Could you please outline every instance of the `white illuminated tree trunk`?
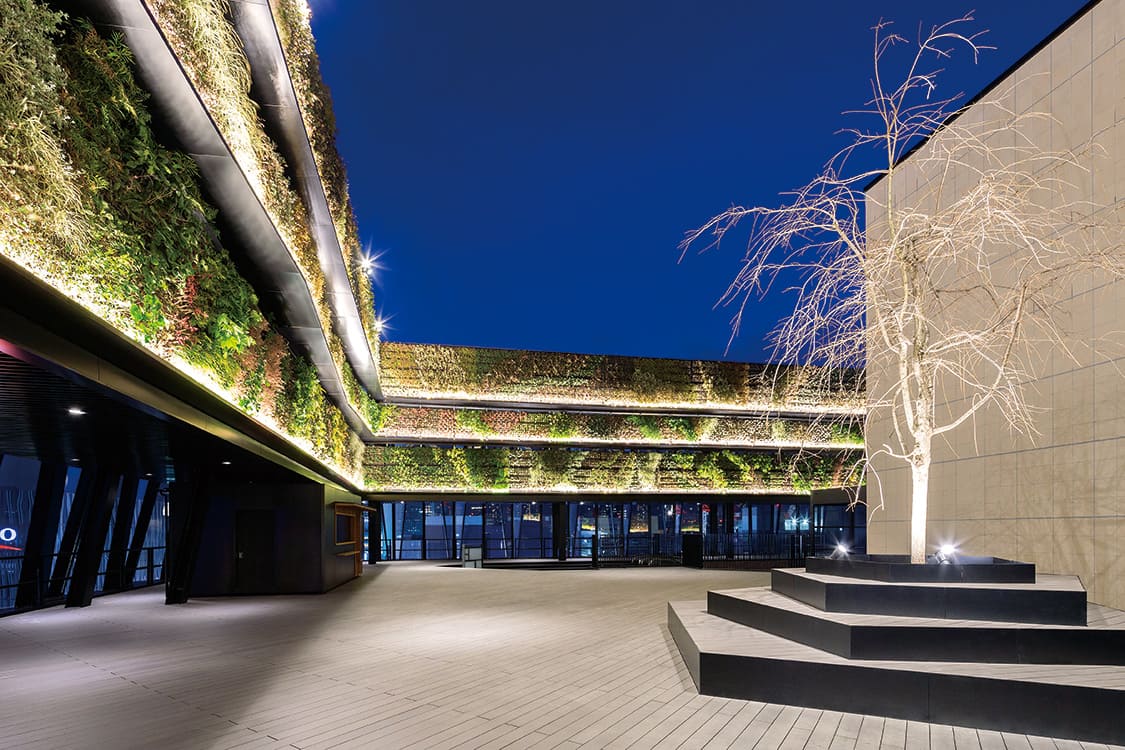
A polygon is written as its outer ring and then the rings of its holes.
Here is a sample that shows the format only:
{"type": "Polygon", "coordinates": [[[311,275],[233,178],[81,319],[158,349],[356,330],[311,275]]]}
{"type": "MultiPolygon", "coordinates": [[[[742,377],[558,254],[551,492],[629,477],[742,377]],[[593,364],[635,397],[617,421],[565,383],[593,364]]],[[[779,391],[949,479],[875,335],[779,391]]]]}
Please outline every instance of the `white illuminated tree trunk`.
{"type": "Polygon", "coordinates": [[[812,182],[788,195],[789,203],[780,207],[731,207],[688,235],[680,247],[714,247],[745,220],[749,230],[741,267],[721,301],[737,308],[732,321],[732,340],[749,302],[780,282],[796,293],[794,312],[773,332],[774,362],[784,365],[820,365],[803,371],[827,383],[842,368],[880,367],[867,376],[868,421],[875,414],[893,424],[892,439],[881,445],[867,445],[868,460],[880,453],[909,464],[911,479],[910,555],[913,562],[925,562],[931,465],[935,438],[964,426],[980,409],[997,409],[1015,433],[1035,434],[1035,426],[1022,389],[1035,365],[1030,352],[1057,351],[1073,358],[1058,310],[1077,280],[1095,275],[1104,280],[1125,278],[1120,218],[1096,219],[1093,207],[1076,196],[1072,177],[1084,173],[1084,149],[1051,151],[1034,136],[1051,131],[1047,114],[1015,111],[1012,92],[997,91],[954,119],[953,99],[930,101],[939,71],[931,66],[959,46],[976,55],[982,48],[978,34],[963,33],[971,15],[935,27],[917,40],[898,77],[888,75],[890,49],[909,43],[882,23],[875,27],[873,98],[859,114],[875,124],[846,131],[850,142],[812,182]],[[883,167],[856,173],[847,170],[858,148],[877,148],[883,167]],[[902,176],[906,152],[925,141],[908,159],[909,182],[902,176]]]}

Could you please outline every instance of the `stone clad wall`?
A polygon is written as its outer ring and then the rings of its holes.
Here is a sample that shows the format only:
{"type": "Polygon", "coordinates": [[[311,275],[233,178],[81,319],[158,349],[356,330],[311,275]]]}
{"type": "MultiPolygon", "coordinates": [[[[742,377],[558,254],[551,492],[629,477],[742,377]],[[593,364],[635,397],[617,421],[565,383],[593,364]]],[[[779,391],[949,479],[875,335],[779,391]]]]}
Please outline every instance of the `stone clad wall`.
{"type": "MultiPolygon", "coordinates": [[[[1049,350],[1040,351],[1038,370],[1032,373],[1028,401],[1037,408],[1038,437],[1012,436],[999,413],[985,411],[976,422],[936,442],[930,494],[929,543],[956,541],[968,552],[1034,561],[1041,571],[1079,574],[1092,601],[1125,609],[1125,334],[1125,284],[1092,281],[1068,299],[1065,324],[1075,340],[1076,362],[1049,350]]],[[[997,85],[989,96],[1003,96],[1019,112],[1045,112],[1053,116],[1030,131],[1043,149],[1069,149],[1091,141],[1103,156],[1090,156],[1088,171],[1066,176],[1077,185],[1078,195],[1100,206],[1100,217],[1123,216],[1125,205],[1125,0],[1103,0],[997,85]]],[[[906,552],[909,548],[909,470],[906,464],[876,457],[873,464],[880,480],[869,485],[872,508],[882,499],[885,507],[873,513],[868,536],[871,552],[906,552]]],[[[875,452],[893,429],[887,419],[874,414],[867,428],[868,451],[875,452]]],[[[905,200],[926,187],[911,183],[909,158],[899,176],[905,200]]],[[[868,393],[878,393],[881,362],[873,352],[868,374],[868,393]]],[[[880,218],[872,190],[868,202],[868,226],[876,226],[880,218]]]]}

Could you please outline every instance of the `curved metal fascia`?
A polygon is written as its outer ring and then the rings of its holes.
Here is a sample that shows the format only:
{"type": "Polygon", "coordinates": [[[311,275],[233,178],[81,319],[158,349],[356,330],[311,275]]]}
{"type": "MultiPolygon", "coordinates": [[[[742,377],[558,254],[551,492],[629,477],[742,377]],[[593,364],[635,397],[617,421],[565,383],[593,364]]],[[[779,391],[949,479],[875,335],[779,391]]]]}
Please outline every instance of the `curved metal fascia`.
{"type": "Polygon", "coordinates": [[[368,338],[364,329],[345,263],[343,250],[327,201],[326,195],[271,9],[266,0],[230,0],[232,19],[250,64],[255,96],[295,177],[310,215],[310,226],[317,248],[319,261],[327,282],[334,326],[343,344],[347,357],[362,385],[378,400],[383,400],[377,369],[368,338]]]}
{"type": "Polygon", "coordinates": [[[328,341],[307,282],[267,212],[249,182],[175,54],[143,0],[76,0],[65,4],[122,34],[136,61],[138,75],[185,152],[195,160],[208,190],[237,237],[246,255],[273,289],[258,289],[259,296],[269,296],[282,317],[281,333],[302,349],[317,369],[319,380],[330,400],[340,409],[349,425],[364,440],[374,437],[365,421],[349,401],[343,381],[329,350],[328,341]]]}

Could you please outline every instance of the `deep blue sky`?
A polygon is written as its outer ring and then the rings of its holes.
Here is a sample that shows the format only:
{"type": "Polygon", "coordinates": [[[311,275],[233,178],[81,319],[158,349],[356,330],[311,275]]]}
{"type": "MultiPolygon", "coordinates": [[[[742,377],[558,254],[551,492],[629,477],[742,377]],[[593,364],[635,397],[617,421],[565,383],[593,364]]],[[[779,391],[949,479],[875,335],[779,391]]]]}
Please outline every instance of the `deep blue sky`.
{"type": "MultiPolygon", "coordinates": [[[[844,142],[835,132],[849,121],[840,113],[863,104],[870,92],[871,26],[885,16],[905,35],[965,13],[974,6],[942,0],[837,0],[774,2],[752,0],[378,0],[313,0],[314,26],[324,76],[331,87],[362,238],[383,254],[376,287],[377,306],[391,326],[387,339],[402,341],[689,358],[723,358],[731,311],[711,308],[737,269],[738,245],[676,263],[682,234],[732,204],[776,204],[779,193],[806,183],[844,142]]],[[[978,0],[977,25],[997,48],[972,67],[967,56],[950,65],[939,94],[976,93],[1083,5],[1086,0],[978,0]]],[[[728,357],[760,362],[768,356],[765,336],[793,301],[780,295],[756,306],[728,357]]]]}

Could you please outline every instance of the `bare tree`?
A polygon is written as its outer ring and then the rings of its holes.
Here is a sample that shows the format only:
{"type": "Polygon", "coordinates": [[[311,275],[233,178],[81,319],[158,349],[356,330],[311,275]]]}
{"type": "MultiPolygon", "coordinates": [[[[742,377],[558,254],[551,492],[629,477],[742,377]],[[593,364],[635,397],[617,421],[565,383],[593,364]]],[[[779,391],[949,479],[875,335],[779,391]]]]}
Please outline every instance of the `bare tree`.
{"type": "Polygon", "coordinates": [[[983,48],[979,33],[970,33],[971,14],[921,32],[914,43],[892,32],[885,21],[875,26],[873,96],[864,109],[854,113],[873,125],[845,131],[850,142],[813,181],[791,194],[783,207],[731,207],[685,237],[681,249],[715,247],[739,224],[748,223],[749,237],[741,267],[720,303],[735,305],[732,340],[751,301],[778,285],[796,291],[795,310],[773,333],[775,363],[823,365],[810,370],[826,376],[840,368],[868,366],[868,420],[881,411],[893,422],[893,439],[884,445],[868,445],[868,461],[879,452],[908,463],[912,473],[911,560],[925,561],[928,489],[934,439],[968,424],[982,408],[999,409],[1014,432],[1036,433],[1024,389],[1038,352],[1056,351],[1072,357],[1060,306],[1074,283],[1091,274],[1115,279],[1125,276],[1119,224],[1099,218],[1079,187],[1090,147],[1047,151],[1040,136],[1049,115],[1016,111],[1013,92],[995,92],[962,111],[954,111],[955,98],[932,101],[941,62],[958,47],[976,57],[983,48]],[[879,168],[850,170],[859,149],[877,149],[879,168]],[[890,77],[891,50],[904,45],[911,49],[902,75],[890,77]]]}

